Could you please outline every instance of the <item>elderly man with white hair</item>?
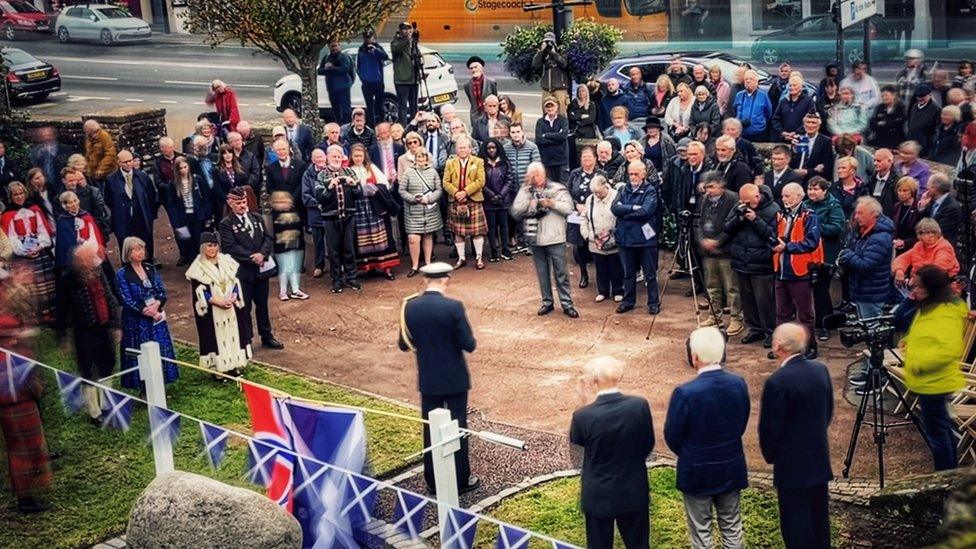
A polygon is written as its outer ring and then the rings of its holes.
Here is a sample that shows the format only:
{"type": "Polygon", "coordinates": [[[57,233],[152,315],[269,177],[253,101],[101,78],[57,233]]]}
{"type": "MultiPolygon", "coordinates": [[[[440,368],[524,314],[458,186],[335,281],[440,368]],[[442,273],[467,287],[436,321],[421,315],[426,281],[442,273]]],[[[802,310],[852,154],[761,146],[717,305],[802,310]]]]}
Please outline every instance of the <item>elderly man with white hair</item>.
{"type": "Polygon", "coordinates": [[[715,140],[715,157],[716,165],[714,169],[722,174],[727,189],[736,193],[744,185],[753,181],[753,170],[737,153],[735,138],[723,134],[715,140]]]}
{"type": "Polygon", "coordinates": [[[579,393],[582,406],[573,413],[570,431],[571,452],[574,463],[581,468],[581,508],[585,518],[587,548],[610,549],[613,545],[615,523],[625,546],[631,548],[645,548],[649,546],[649,488],[646,462],[655,445],[651,412],[647,401],[642,397],[623,395],[618,387],[624,372],[624,364],[615,358],[604,356],[592,359],[584,367],[584,373],[579,379],[579,393]]]}
{"type": "Polygon", "coordinates": [[[803,358],[809,339],[806,327],[793,323],[784,323],[773,332],[773,352],[781,367],[766,380],[762,395],[758,430],[760,447],[765,461],[773,466],[773,482],[778,495],[780,526],[786,547],[827,548],[831,547],[827,484],[832,478],[828,432],[833,412],[833,387],[825,364],[803,358]]]}
{"type": "Polygon", "coordinates": [[[542,299],[542,305],[536,314],[543,317],[554,310],[552,279],[554,274],[559,298],[564,314],[571,318],[578,318],[579,314],[574,307],[570,291],[569,275],[565,257],[566,229],[566,219],[574,210],[573,200],[566,186],[548,179],[545,166],[539,162],[533,162],[527,167],[524,185],[520,188],[510,209],[511,216],[523,223],[525,239],[531,248],[542,299]]]}
{"type": "Polygon", "coordinates": [[[314,189],[314,195],[319,205],[324,228],[332,285],[331,293],[341,293],[345,286],[357,291],[362,288],[357,279],[357,270],[355,256],[355,226],[356,200],[363,192],[360,182],[351,168],[342,165],[345,157],[342,147],[338,145],[331,145],[326,151],[326,168],[318,173],[314,189]]]}
{"type": "Polygon", "coordinates": [[[747,70],[743,78],[744,88],[736,94],[733,103],[735,117],[742,122],[743,130],[742,136],[746,139],[754,142],[766,140],[768,127],[773,113],[773,107],[766,91],[759,88],[759,76],[754,70],[747,70]]]}
{"type": "Polygon", "coordinates": [[[691,545],[696,549],[712,548],[712,519],[714,506],[724,547],[742,547],[744,540],[739,504],[741,490],[748,486],[746,463],[742,440],[750,415],[750,399],[745,379],[723,369],[725,354],[725,338],[716,327],[704,327],[692,332],[687,342],[687,358],[690,366],[698,371],[696,378],[677,387],[671,397],[664,430],[665,441],[678,458],[676,487],[682,492],[691,545]]]}

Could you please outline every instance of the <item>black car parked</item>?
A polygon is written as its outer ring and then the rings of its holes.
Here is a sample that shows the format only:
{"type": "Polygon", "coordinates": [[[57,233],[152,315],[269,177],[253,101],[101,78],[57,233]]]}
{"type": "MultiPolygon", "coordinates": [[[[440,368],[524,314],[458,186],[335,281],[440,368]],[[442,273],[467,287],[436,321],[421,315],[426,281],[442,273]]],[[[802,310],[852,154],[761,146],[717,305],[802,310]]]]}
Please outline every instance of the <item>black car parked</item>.
{"type": "Polygon", "coordinates": [[[61,89],[61,77],[57,68],[50,64],[36,58],[25,51],[17,48],[4,47],[2,51],[3,64],[7,70],[7,82],[10,93],[11,99],[23,101],[43,99],[51,93],[61,89]]]}

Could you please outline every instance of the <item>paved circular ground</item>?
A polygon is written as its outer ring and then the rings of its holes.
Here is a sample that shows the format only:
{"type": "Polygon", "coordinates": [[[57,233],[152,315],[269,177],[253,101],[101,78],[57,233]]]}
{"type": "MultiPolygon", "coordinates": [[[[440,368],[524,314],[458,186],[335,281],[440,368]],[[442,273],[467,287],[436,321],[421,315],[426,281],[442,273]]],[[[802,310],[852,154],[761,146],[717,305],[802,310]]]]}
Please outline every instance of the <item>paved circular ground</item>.
{"type": "MultiPolygon", "coordinates": [[[[695,324],[693,300],[684,296],[689,281],[674,281],[662,299],[662,310],[650,339],[645,339],[651,319],[640,307],[625,315],[614,314],[614,302],[594,303],[595,287],[579,290],[575,264],[572,272],[573,299],[582,317],[573,321],[556,311],[547,317],[536,317],[540,298],[531,258],[519,256],[513,261],[489,264],[482,272],[469,266],[454,275],[449,294],[464,301],[479,347],[469,358],[473,387],[469,400],[486,418],[564,436],[577,401],[574,383],[584,361],[605,353],[627,361],[628,369],[621,388],[626,392],[646,397],[651,404],[657,438],[655,452],[669,454],[662,433],[667,404],[674,387],[695,375],[684,360],[684,339],[695,324]]],[[[274,331],[287,348],[278,352],[258,348],[255,357],[298,372],[417,404],[416,369],[412,356],[397,349],[397,323],[401,298],[422,288],[420,277],[406,279],[404,266],[395,282],[376,277],[363,280],[363,291],[330,294],[328,277],[302,279],[310,301],[277,301],[277,280],[272,280],[271,307],[274,331]]],[[[754,406],[744,441],[750,470],[769,470],[759,452],[757,430],[759,399],[764,381],[778,366],[759,345],[743,346],[734,337],[728,353],[728,368],[746,378],[754,406]]],[[[835,387],[835,417],[830,429],[833,471],[839,478],[856,411],[841,395],[847,365],[857,354],[841,347],[835,338],[821,346],[821,358],[828,364],[835,387]]],[[[183,278],[183,268],[174,267],[176,249],[171,237],[157,237],[157,254],[164,262],[163,276],[171,296],[167,308],[173,335],[188,340],[197,340],[189,303],[189,283],[183,278]]],[[[920,436],[910,426],[890,430],[885,457],[889,478],[931,470],[930,455],[920,436]]],[[[877,456],[870,429],[862,430],[852,474],[857,477],[877,476],[877,456]]],[[[489,478],[492,472],[480,469],[476,458],[473,473],[489,478]]],[[[448,249],[439,245],[434,253],[446,259],[448,249]]],[[[171,234],[162,222],[157,235],[171,234]]],[[[505,453],[515,460],[530,458],[505,453]]],[[[118,264],[117,247],[112,261],[118,264]]],[[[662,266],[669,265],[662,252],[662,266]]]]}

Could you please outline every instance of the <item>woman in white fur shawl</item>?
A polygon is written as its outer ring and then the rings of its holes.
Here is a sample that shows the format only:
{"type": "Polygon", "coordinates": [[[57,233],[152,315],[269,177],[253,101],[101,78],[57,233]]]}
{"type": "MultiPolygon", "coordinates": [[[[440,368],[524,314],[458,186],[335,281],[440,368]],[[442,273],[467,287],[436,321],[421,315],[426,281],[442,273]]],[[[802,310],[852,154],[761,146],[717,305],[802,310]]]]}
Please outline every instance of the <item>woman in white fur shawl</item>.
{"type": "Polygon", "coordinates": [[[228,255],[220,253],[217,237],[212,233],[202,233],[200,240],[200,252],[184,275],[191,282],[193,311],[198,332],[200,365],[218,372],[228,372],[238,376],[252,356],[250,319],[243,311],[244,304],[240,285],[237,277],[238,263],[228,255]]]}

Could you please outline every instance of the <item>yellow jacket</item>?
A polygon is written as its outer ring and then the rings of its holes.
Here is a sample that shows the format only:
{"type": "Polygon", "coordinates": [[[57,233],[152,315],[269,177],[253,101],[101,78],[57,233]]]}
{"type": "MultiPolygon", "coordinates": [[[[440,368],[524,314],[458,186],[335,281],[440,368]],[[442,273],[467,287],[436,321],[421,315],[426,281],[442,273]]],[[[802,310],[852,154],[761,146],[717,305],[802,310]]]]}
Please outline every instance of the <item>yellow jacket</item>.
{"type": "Polygon", "coordinates": [[[117,158],[117,152],[115,144],[110,134],[105,129],[101,129],[91,138],[86,137],[85,142],[85,155],[88,166],[88,175],[95,180],[102,180],[107,178],[109,174],[118,169],[117,158]]]}
{"type": "MultiPolygon", "coordinates": [[[[484,163],[481,158],[472,155],[467,158],[467,166],[465,191],[470,199],[475,202],[484,202],[482,190],[485,185],[485,174],[484,163]]],[[[459,190],[461,163],[459,157],[453,156],[445,163],[443,182],[443,187],[448,196],[448,202],[454,202],[454,194],[459,190]]]]}
{"type": "Polygon", "coordinates": [[[966,305],[961,301],[957,300],[952,302],[939,304],[927,310],[919,309],[903,342],[906,348],[905,361],[905,383],[909,390],[924,395],[952,393],[964,387],[965,383],[959,363],[963,353],[965,326],[968,311],[966,305]]]}

